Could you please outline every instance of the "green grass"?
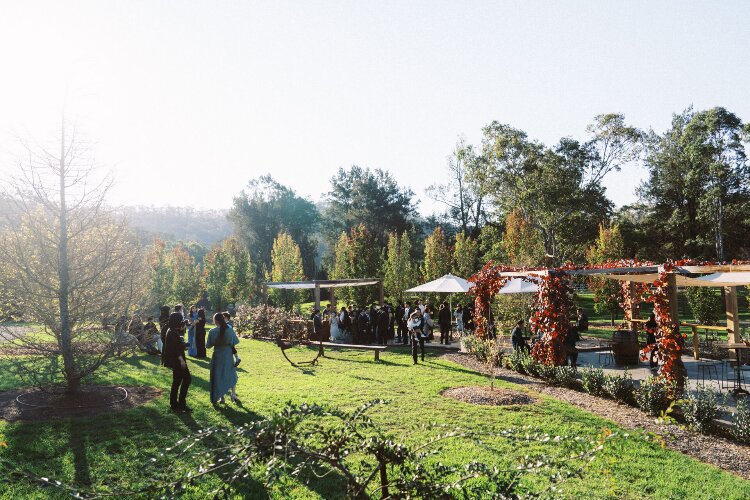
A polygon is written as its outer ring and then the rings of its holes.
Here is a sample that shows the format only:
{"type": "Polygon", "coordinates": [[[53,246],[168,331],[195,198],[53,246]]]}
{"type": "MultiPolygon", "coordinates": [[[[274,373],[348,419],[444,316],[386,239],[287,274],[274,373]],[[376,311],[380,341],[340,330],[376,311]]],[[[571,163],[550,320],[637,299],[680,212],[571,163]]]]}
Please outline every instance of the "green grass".
{"type": "MultiPolygon", "coordinates": [[[[238,391],[244,407],[228,406],[215,410],[208,399],[208,363],[191,361],[193,381],[188,400],[194,411],[190,416],[169,413],[167,394],[137,409],[85,419],[35,423],[0,423],[0,432],[9,446],[0,452],[41,475],[69,482],[78,481],[127,487],[139,483],[150,457],[185,436],[205,426],[238,424],[278,410],[288,401],[328,403],[350,409],[374,398],[387,398],[392,402],[375,410],[372,417],[396,436],[407,435],[414,425],[428,421],[497,430],[511,426],[531,425],[554,435],[598,436],[604,429],[619,430],[615,424],[570,405],[540,395],[540,403],[522,407],[497,408],[474,406],[441,397],[440,392],[448,387],[477,384],[488,385],[488,380],[455,364],[429,356],[426,363],[414,367],[407,352],[390,350],[382,355],[382,363],[374,364],[372,352],[334,351],[315,368],[300,370],[288,365],[275,345],[254,341],[244,341],[239,345],[242,358],[238,391]]],[[[569,481],[563,489],[565,497],[620,498],[750,498],[750,483],[639,437],[615,438],[589,466],[583,478],[569,481]]],[[[172,377],[169,371],[157,365],[155,358],[139,355],[115,362],[96,374],[96,383],[158,386],[167,389],[172,377]]],[[[449,442],[440,453],[440,461],[463,464],[476,459],[503,465],[512,464],[525,455],[539,449],[539,445],[514,447],[503,441],[494,441],[495,452],[467,443],[449,442]]],[[[306,485],[290,479],[271,493],[274,498],[341,498],[340,482],[329,477],[306,485]]],[[[62,495],[53,490],[15,482],[0,484],[2,498],[42,498],[62,495]]],[[[259,475],[238,487],[235,494],[249,498],[263,496],[259,475]]],[[[210,476],[186,496],[201,499],[219,480],[210,476]]],[[[295,360],[311,359],[313,352],[300,347],[288,353],[295,360]]],[[[0,390],[17,387],[20,381],[8,376],[0,378],[0,390]]],[[[417,435],[406,439],[414,443],[425,437],[417,435]]]]}

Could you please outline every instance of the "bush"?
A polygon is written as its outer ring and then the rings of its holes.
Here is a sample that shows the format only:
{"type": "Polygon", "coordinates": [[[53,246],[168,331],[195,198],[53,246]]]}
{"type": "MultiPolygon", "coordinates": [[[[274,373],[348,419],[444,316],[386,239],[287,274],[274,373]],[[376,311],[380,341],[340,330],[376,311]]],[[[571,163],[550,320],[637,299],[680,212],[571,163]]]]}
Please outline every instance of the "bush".
{"type": "Polygon", "coordinates": [[[555,366],[554,369],[554,376],[552,380],[554,384],[558,386],[571,388],[575,386],[577,379],[577,373],[575,367],[569,366],[555,366]]]}
{"type": "Polygon", "coordinates": [[[632,402],[634,388],[631,374],[626,369],[624,375],[605,375],[603,385],[605,393],[614,400],[625,403],[628,403],[632,402]]]}
{"type": "Polygon", "coordinates": [[[491,340],[480,339],[472,335],[468,335],[463,338],[464,344],[467,351],[483,363],[487,363],[496,347],[495,342],[491,340]]]}
{"type": "Polygon", "coordinates": [[[586,392],[595,396],[601,396],[605,394],[604,388],[605,376],[603,369],[591,366],[587,368],[582,369],[582,381],[583,387],[586,392]]]}
{"type": "Polygon", "coordinates": [[[283,309],[266,305],[256,306],[241,305],[237,309],[234,321],[234,328],[237,333],[251,336],[253,338],[271,338],[275,339],[284,338],[291,338],[294,340],[300,340],[304,335],[303,331],[298,329],[293,331],[287,328],[287,321],[295,317],[293,314],[283,309]]]}
{"type": "Polygon", "coordinates": [[[712,420],[716,418],[718,414],[718,396],[715,391],[700,386],[697,391],[693,393],[689,393],[687,397],[680,401],[680,406],[688,426],[692,429],[702,433],[707,431],[710,428],[712,420]]]}
{"type": "Polygon", "coordinates": [[[519,350],[515,350],[503,358],[503,366],[511,370],[518,372],[524,373],[524,364],[527,362],[525,358],[530,358],[530,355],[519,350]]]}
{"type": "Polygon", "coordinates": [[[748,402],[748,398],[743,398],[737,401],[737,411],[733,415],[733,428],[732,432],[734,436],[739,442],[750,443],[750,405],[748,402]]]}
{"type": "Polygon", "coordinates": [[[713,325],[717,323],[720,314],[723,310],[721,296],[709,287],[686,287],[685,292],[688,303],[696,321],[700,324],[713,325]]]}
{"type": "Polygon", "coordinates": [[[672,401],[672,395],[675,389],[674,385],[667,384],[657,377],[648,377],[635,391],[635,399],[640,409],[652,416],[659,416],[668,409],[672,401]]]}

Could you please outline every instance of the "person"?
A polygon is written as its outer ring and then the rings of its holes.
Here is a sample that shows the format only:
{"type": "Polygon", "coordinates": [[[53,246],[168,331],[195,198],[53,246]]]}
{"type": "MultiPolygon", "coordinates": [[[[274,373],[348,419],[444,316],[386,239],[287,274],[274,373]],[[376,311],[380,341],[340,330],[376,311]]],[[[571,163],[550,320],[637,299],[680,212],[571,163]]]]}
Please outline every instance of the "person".
{"type": "MultiPolygon", "coordinates": [[[[234,360],[234,366],[235,368],[240,364],[241,360],[235,347],[232,345],[231,350],[234,360]]],[[[231,320],[231,316],[228,311],[222,313],[225,321],[228,326],[233,329],[233,321],[231,320]]]]}
{"type": "Polygon", "coordinates": [[[198,315],[197,306],[192,305],[189,310],[188,319],[189,323],[188,334],[188,355],[193,357],[197,356],[197,350],[195,340],[195,323],[198,319],[198,315]]]}
{"type": "Polygon", "coordinates": [[[578,332],[584,332],[588,331],[588,318],[583,309],[578,307],[577,314],[577,320],[576,325],[578,332]]]}
{"type": "Polygon", "coordinates": [[[160,339],[158,345],[160,352],[163,352],[163,346],[167,329],[168,329],[168,323],[170,315],[170,306],[160,306],[160,315],[158,319],[160,327],[160,339]]]}
{"type": "Polygon", "coordinates": [[[168,322],[163,351],[163,365],[172,369],[173,378],[170,393],[170,406],[173,412],[187,412],[191,411],[186,402],[187,393],[192,380],[185,356],[185,343],[183,338],[184,326],[182,314],[178,312],[173,312],[170,316],[168,322]]]}
{"type": "Polygon", "coordinates": [[[402,344],[406,346],[409,341],[409,334],[408,323],[410,316],[414,311],[410,302],[406,302],[404,308],[402,319],[405,330],[404,335],[402,339],[402,344]]]}
{"type": "Polygon", "coordinates": [[[377,318],[378,325],[377,328],[377,343],[380,345],[387,345],[389,337],[391,331],[390,326],[390,314],[389,309],[386,305],[379,310],[377,318]]]}
{"type": "Polygon", "coordinates": [[[425,306],[425,308],[422,312],[423,324],[423,333],[428,343],[431,343],[434,338],[433,329],[434,325],[434,321],[432,319],[432,310],[430,306],[425,306]]]}
{"type": "Polygon", "coordinates": [[[473,307],[467,304],[462,311],[462,317],[464,329],[469,332],[473,332],[474,328],[473,313],[473,307]]]}
{"type": "Polygon", "coordinates": [[[231,390],[231,400],[237,403],[236,386],[238,378],[235,364],[233,362],[232,351],[239,341],[233,329],[226,321],[224,314],[216,313],[213,318],[214,324],[217,325],[208,332],[207,347],[214,348],[210,364],[210,399],[212,404],[225,403],[225,393],[231,390]]]}
{"type": "Polygon", "coordinates": [[[160,334],[154,322],[153,316],[150,316],[142,330],[142,335],[140,339],[140,343],[143,349],[150,355],[157,355],[161,352],[157,348],[157,343],[160,338],[160,334]]]}
{"type": "Polygon", "coordinates": [[[338,317],[339,323],[339,328],[342,339],[348,336],[351,328],[351,320],[348,311],[346,307],[342,307],[340,313],[338,317]]]}
{"type": "Polygon", "coordinates": [[[564,341],[564,345],[566,354],[566,358],[569,365],[573,367],[577,366],[578,351],[576,347],[576,342],[581,339],[580,335],[576,326],[571,326],[571,327],[564,341]]]}
{"type": "Polygon", "coordinates": [[[421,355],[421,359],[424,363],[425,351],[424,345],[426,336],[424,334],[424,318],[420,309],[417,307],[411,314],[407,323],[411,339],[412,354],[413,360],[413,364],[417,365],[418,353],[418,348],[421,355]]]}
{"type": "Polygon", "coordinates": [[[199,308],[197,312],[197,319],[195,327],[196,358],[203,359],[207,358],[206,347],[206,314],[204,308],[199,308]]]}
{"type": "Polygon", "coordinates": [[[335,309],[331,308],[329,304],[326,309],[327,313],[327,317],[330,322],[330,336],[333,341],[338,341],[342,337],[341,332],[341,327],[339,319],[339,315],[337,314],[335,309]]]}
{"type": "Polygon", "coordinates": [[[456,307],[453,314],[456,322],[456,328],[461,338],[463,335],[463,311],[462,306],[459,302],[456,307]]]}
{"type": "Polygon", "coordinates": [[[524,321],[519,319],[511,333],[511,340],[513,349],[517,351],[519,350],[527,352],[529,351],[529,348],[524,337],[524,321]]]}
{"type": "Polygon", "coordinates": [[[440,342],[442,344],[449,345],[451,338],[451,311],[449,306],[447,302],[443,302],[439,307],[438,316],[438,322],[440,329],[440,335],[441,333],[440,342]]]}
{"type": "Polygon", "coordinates": [[[656,341],[656,335],[658,327],[654,313],[651,313],[645,325],[647,336],[646,343],[650,353],[649,360],[650,368],[653,369],[657,368],[658,364],[655,359],[655,355],[658,348],[656,341]]]}
{"type": "Polygon", "coordinates": [[[320,340],[320,338],[323,334],[323,323],[320,310],[318,308],[314,308],[311,317],[313,324],[313,334],[316,340],[320,340]]]}

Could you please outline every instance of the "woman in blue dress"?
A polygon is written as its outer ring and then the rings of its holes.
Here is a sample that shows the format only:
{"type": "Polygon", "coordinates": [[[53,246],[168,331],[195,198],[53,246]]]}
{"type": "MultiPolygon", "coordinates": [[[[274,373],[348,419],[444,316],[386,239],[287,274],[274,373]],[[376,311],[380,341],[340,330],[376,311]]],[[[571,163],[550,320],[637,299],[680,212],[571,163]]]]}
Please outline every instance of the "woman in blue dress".
{"type": "Polygon", "coordinates": [[[188,355],[193,357],[197,356],[197,348],[195,338],[195,326],[198,319],[198,315],[197,306],[194,305],[190,307],[188,318],[190,325],[188,331],[188,355]]]}
{"type": "Polygon", "coordinates": [[[239,343],[237,336],[232,327],[228,325],[222,313],[216,313],[213,318],[214,324],[218,325],[209,331],[206,344],[207,348],[214,348],[210,365],[210,399],[213,404],[225,402],[225,394],[231,389],[231,400],[237,403],[236,386],[238,379],[231,348],[239,343]]]}

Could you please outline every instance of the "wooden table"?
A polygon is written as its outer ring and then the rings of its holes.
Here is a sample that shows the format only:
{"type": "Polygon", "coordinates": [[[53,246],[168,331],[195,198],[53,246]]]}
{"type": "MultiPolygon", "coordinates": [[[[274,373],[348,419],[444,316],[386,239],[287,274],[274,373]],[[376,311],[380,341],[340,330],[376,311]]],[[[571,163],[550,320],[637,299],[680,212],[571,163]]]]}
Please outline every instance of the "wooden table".
{"type": "Polygon", "coordinates": [[[736,375],[735,388],[731,392],[734,396],[738,396],[740,394],[750,394],[747,390],[742,387],[741,365],[740,358],[740,354],[741,350],[750,350],[750,346],[743,343],[729,343],[724,343],[716,344],[718,347],[735,350],[736,360],[736,375]]]}

